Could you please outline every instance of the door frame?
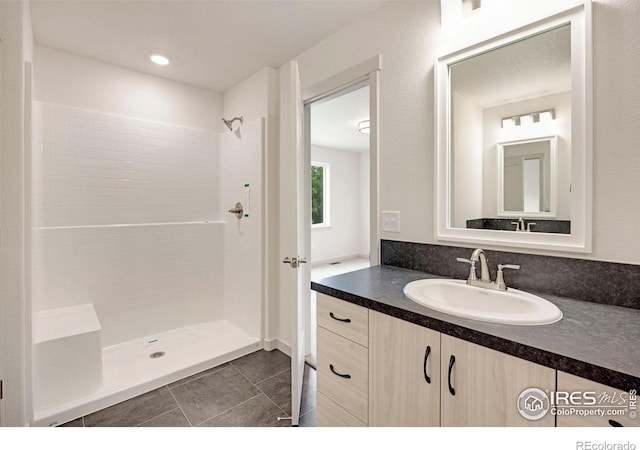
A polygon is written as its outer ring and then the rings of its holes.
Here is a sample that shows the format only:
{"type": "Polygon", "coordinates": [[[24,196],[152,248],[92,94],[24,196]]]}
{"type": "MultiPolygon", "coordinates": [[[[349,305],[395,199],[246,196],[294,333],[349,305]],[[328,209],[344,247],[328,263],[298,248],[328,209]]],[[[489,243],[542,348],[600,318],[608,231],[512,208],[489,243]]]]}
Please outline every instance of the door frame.
{"type": "MultiPolygon", "coordinates": [[[[379,90],[380,72],[382,68],[382,58],[379,54],[360,63],[321,81],[307,88],[303,88],[302,97],[304,108],[303,132],[305,161],[310,164],[311,159],[310,128],[310,107],[313,103],[342,95],[365,85],[369,85],[369,110],[370,128],[369,149],[370,159],[369,212],[369,259],[371,266],[380,264],[379,207],[379,191],[378,187],[379,169],[378,139],[379,135],[379,90]]],[[[311,352],[310,327],[310,308],[306,307],[305,315],[305,351],[308,356],[311,352]]],[[[310,259],[311,251],[311,226],[309,222],[309,230],[305,234],[305,253],[310,259]]],[[[304,268],[304,279],[310,281],[310,264],[304,268]]],[[[305,198],[305,210],[310,211],[311,198],[309,194],[305,198]]]]}

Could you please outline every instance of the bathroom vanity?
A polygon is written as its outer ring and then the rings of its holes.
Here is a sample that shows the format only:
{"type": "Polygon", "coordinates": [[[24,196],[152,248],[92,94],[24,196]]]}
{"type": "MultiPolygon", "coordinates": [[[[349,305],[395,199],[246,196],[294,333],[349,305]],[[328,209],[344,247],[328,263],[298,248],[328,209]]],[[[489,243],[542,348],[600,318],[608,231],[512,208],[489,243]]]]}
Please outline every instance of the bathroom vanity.
{"type": "Polygon", "coordinates": [[[437,276],[422,272],[389,266],[374,267],[325,279],[311,285],[317,293],[318,329],[318,374],[317,425],[323,426],[640,426],[640,421],[627,411],[625,415],[609,417],[546,414],[538,420],[530,420],[520,414],[517,405],[523,391],[535,387],[547,393],[564,391],[605,393],[614,399],[627,398],[626,404],[630,409],[629,391],[640,387],[640,359],[637,355],[637,343],[640,339],[640,310],[600,304],[541,294],[561,309],[564,316],[562,320],[548,325],[526,326],[497,324],[465,319],[441,313],[413,302],[403,294],[403,286],[413,281],[437,276]]]}

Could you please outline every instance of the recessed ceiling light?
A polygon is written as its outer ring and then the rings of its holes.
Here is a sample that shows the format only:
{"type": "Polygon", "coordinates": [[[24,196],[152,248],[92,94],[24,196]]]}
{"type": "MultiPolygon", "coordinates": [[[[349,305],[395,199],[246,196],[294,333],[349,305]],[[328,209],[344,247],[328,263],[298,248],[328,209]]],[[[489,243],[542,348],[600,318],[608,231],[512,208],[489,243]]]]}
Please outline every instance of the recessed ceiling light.
{"type": "Polygon", "coordinates": [[[168,65],[170,61],[169,60],[166,56],[159,54],[153,54],[148,58],[154,63],[158,65],[168,65]]]}

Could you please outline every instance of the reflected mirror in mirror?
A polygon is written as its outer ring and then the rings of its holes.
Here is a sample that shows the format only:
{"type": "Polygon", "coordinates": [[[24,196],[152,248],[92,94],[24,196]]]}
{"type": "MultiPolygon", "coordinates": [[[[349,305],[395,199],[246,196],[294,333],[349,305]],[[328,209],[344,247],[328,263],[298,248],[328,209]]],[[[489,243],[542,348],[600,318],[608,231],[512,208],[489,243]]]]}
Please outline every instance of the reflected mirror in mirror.
{"type": "Polygon", "coordinates": [[[550,146],[548,141],[540,141],[518,144],[504,145],[502,161],[503,177],[503,183],[502,210],[511,213],[537,213],[550,211],[550,190],[549,186],[550,158],[550,146]]]}
{"type": "Polygon", "coordinates": [[[450,188],[449,227],[548,233],[570,233],[571,213],[570,197],[571,179],[571,25],[567,24],[525,38],[449,65],[450,137],[450,188]]]}

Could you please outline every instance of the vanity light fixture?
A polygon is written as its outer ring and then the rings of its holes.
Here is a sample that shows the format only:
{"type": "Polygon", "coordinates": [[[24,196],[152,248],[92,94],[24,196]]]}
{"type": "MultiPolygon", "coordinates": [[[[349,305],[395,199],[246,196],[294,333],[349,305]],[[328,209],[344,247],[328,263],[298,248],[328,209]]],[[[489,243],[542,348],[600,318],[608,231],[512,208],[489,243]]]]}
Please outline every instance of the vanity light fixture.
{"type": "Polygon", "coordinates": [[[548,110],[538,111],[514,116],[502,118],[501,123],[501,128],[509,128],[515,126],[526,125],[530,125],[536,123],[545,122],[550,121],[555,119],[555,109],[550,109],[548,110]]]}
{"type": "Polygon", "coordinates": [[[481,6],[482,0],[462,0],[462,12],[465,16],[481,8],[481,6]]]}
{"type": "Polygon", "coordinates": [[[148,57],[152,62],[158,65],[164,66],[169,64],[170,62],[169,58],[163,55],[159,54],[152,54],[148,57]]]}
{"type": "Polygon", "coordinates": [[[545,111],[539,113],[539,121],[542,122],[550,121],[555,119],[555,112],[552,108],[551,110],[545,111]]]}
{"type": "Polygon", "coordinates": [[[368,119],[358,122],[358,131],[364,134],[370,134],[370,121],[371,120],[368,119]]]}

